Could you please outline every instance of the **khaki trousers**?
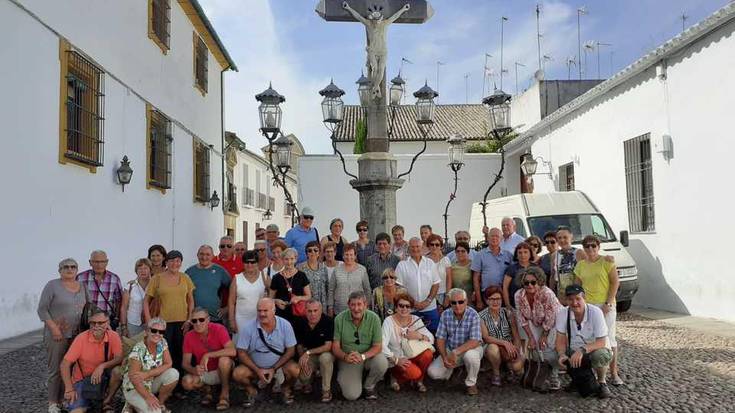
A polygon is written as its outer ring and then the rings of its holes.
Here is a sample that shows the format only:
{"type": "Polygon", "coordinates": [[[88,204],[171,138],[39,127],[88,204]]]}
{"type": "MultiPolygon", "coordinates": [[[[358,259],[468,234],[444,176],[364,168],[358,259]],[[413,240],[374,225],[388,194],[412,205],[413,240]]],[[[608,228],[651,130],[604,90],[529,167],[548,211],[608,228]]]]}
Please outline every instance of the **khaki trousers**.
{"type": "Polygon", "coordinates": [[[340,360],[339,363],[337,379],[344,397],[348,400],[355,400],[360,397],[363,388],[367,390],[372,390],[375,386],[383,377],[388,368],[388,361],[383,353],[378,354],[362,363],[356,364],[350,364],[340,360]],[[363,386],[363,373],[366,369],[368,373],[363,386]]]}
{"type": "Polygon", "coordinates": [[[311,366],[312,374],[308,376],[305,376],[302,371],[299,376],[299,380],[303,383],[307,384],[311,383],[317,369],[321,372],[321,381],[322,391],[331,391],[331,382],[333,374],[334,364],[334,356],[329,352],[325,352],[317,355],[310,355],[309,362],[311,366]]]}

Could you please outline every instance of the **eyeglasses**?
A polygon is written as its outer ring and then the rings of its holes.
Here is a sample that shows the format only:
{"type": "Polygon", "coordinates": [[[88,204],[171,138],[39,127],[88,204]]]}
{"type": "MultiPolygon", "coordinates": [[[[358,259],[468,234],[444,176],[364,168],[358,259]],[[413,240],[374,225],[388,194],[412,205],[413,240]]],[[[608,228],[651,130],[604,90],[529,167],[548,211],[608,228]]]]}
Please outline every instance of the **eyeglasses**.
{"type": "Polygon", "coordinates": [[[203,323],[208,319],[206,318],[193,318],[190,320],[192,324],[203,323]]]}
{"type": "Polygon", "coordinates": [[[534,248],[538,249],[539,247],[540,249],[540,245],[536,243],[531,243],[530,245],[534,248]]]}
{"type": "Polygon", "coordinates": [[[307,248],[307,253],[318,253],[319,251],[319,249],[315,248],[309,248],[308,250],[307,248]]]}
{"type": "Polygon", "coordinates": [[[450,305],[454,306],[463,304],[467,301],[463,300],[459,300],[457,301],[450,301],[450,305]]]}
{"type": "Polygon", "coordinates": [[[439,243],[430,243],[429,246],[434,247],[441,247],[441,244],[439,243]]]}
{"type": "Polygon", "coordinates": [[[355,342],[356,345],[360,345],[360,341],[358,331],[357,329],[354,334],[355,342]]]}
{"type": "Polygon", "coordinates": [[[106,320],[104,321],[89,321],[90,326],[101,326],[105,325],[108,321],[106,320]]]}
{"type": "Polygon", "coordinates": [[[165,330],[152,328],[149,328],[149,331],[153,334],[163,335],[165,334],[165,330]]]}
{"type": "Polygon", "coordinates": [[[313,220],[314,218],[314,216],[310,215],[303,215],[302,218],[308,220],[313,220]]]}
{"type": "Polygon", "coordinates": [[[397,277],[395,276],[387,275],[382,277],[383,280],[392,279],[397,279],[397,277]]]}
{"type": "Polygon", "coordinates": [[[243,262],[246,264],[257,264],[257,261],[255,260],[248,260],[243,262]]]}
{"type": "Polygon", "coordinates": [[[77,265],[63,265],[61,268],[64,270],[75,269],[77,269],[77,265]]]}
{"type": "Polygon", "coordinates": [[[263,248],[259,248],[254,250],[257,251],[255,252],[261,253],[266,251],[267,250],[263,248]]]}
{"type": "Polygon", "coordinates": [[[525,286],[533,285],[534,287],[537,283],[537,281],[535,280],[531,280],[529,281],[524,281],[523,284],[525,286]]]}
{"type": "Polygon", "coordinates": [[[90,262],[93,264],[101,264],[108,263],[109,260],[91,260],[90,262]]]}
{"type": "Polygon", "coordinates": [[[368,228],[359,228],[358,227],[357,232],[368,232],[368,228]]]}
{"type": "Polygon", "coordinates": [[[219,248],[222,249],[228,248],[228,249],[233,247],[233,244],[221,244],[220,243],[219,248]]]}
{"type": "Polygon", "coordinates": [[[556,244],[556,240],[554,239],[547,239],[549,240],[545,240],[544,243],[548,245],[549,244],[556,244]]]}
{"type": "Polygon", "coordinates": [[[585,244],[584,247],[584,249],[594,249],[598,247],[598,245],[596,244],[585,244]]]}
{"type": "Polygon", "coordinates": [[[409,309],[411,308],[411,305],[409,304],[397,304],[397,306],[398,308],[409,309]]]}

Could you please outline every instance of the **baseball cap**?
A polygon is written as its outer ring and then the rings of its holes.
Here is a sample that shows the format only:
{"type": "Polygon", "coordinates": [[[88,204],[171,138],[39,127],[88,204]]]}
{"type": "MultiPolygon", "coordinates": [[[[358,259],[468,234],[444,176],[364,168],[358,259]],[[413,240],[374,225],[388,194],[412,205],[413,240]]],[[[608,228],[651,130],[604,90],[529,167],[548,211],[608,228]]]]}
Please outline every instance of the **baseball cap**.
{"type": "Polygon", "coordinates": [[[566,287],[565,291],[565,295],[568,296],[573,295],[577,295],[581,293],[584,293],[584,289],[579,285],[571,285],[566,287]]]}

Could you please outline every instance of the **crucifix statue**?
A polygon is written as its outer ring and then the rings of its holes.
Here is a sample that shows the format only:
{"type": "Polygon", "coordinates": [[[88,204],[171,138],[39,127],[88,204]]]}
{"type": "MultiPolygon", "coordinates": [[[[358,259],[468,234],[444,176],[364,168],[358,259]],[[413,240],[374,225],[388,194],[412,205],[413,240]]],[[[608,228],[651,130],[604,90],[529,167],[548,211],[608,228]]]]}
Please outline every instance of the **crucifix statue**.
{"type": "Polygon", "coordinates": [[[368,8],[368,16],[364,17],[351,7],[347,1],[343,1],[342,5],[356,20],[364,25],[366,30],[367,44],[366,50],[367,54],[366,68],[372,87],[372,96],[376,99],[382,97],[381,85],[385,72],[385,67],[387,51],[387,30],[388,26],[400,18],[404,13],[410,9],[410,4],[407,3],[403,6],[395,13],[387,19],[383,17],[383,7],[378,5],[373,5],[368,8]]]}

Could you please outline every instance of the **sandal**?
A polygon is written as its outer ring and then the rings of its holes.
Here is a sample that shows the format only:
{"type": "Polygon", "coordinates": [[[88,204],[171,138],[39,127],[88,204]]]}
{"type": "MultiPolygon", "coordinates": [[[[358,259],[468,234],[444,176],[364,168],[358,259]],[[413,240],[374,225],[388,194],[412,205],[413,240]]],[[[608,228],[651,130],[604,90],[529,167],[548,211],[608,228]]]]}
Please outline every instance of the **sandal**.
{"type": "Polygon", "coordinates": [[[205,407],[210,406],[213,402],[213,397],[211,393],[208,393],[203,396],[200,402],[200,405],[205,407]]]}
{"type": "Polygon", "coordinates": [[[423,382],[419,381],[417,384],[417,389],[419,393],[423,393],[427,392],[427,389],[423,382]]]}
{"type": "Polygon", "coordinates": [[[332,396],[331,391],[327,390],[326,390],[322,392],[322,395],[321,402],[326,403],[330,402],[332,400],[332,396]]]}
{"type": "Polygon", "coordinates": [[[101,409],[102,413],[115,413],[116,410],[115,409],[111,404],[104,404],[101,409]]]}
{"type": "Polygon", "coordinates": [[[230,406],[229,400],[222,398],[224,399],[220,399],[216,406],[216,410],[220,411],[227,410],[230,406]]]}

